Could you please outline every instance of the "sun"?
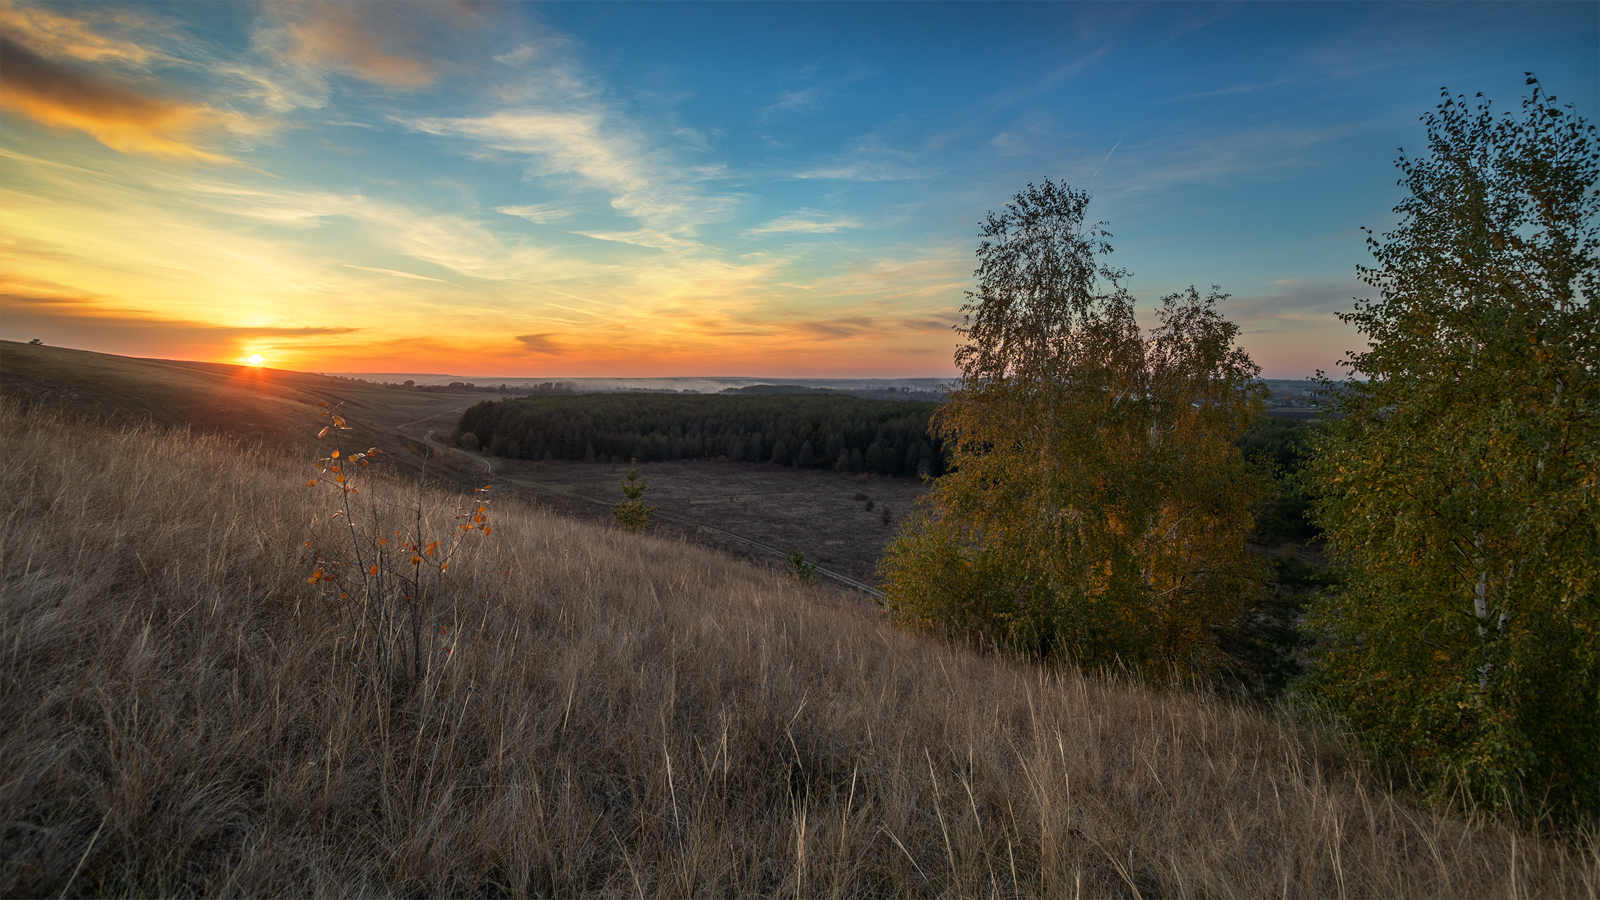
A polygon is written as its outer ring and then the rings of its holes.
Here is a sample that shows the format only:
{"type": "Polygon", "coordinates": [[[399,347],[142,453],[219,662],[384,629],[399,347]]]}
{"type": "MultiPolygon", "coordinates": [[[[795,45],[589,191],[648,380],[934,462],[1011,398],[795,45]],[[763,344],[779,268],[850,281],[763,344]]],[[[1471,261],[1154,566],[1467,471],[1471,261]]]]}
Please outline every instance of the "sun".
{"type": "Polygon", "coordinates": [[[266,360],[261,354],[253,354],[245,360],[252,366],[262,366],[266,360]]]}

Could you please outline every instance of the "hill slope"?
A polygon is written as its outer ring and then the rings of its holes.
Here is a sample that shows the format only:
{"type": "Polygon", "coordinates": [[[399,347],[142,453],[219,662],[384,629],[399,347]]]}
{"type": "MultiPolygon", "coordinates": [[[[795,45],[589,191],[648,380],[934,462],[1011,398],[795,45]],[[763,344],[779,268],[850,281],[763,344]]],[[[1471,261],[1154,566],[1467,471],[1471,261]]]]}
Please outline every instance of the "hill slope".
{"type": "MultiPolygon", "coordinates": [[[[0,341],[0,393],[28,405],[39,405],[111,423],[191,427],[198,431],[229,435],[271,448],[294,449],[308,458],[325,448],[317,442],[319,401],[339,405],[352,429],[346,436],[350,445],[377,446],[415,470],[426,442],[399,432],[396,426],[415,420],[429,420],[448,433],[461,409],[478,401],[482,396],[414,392],[309,373],[189,361],[130,358],[79,350],[0,341]]],[[[441,457],[434,473],[449,476],[453,467],[477,475],[479,464],[441,457]]]]}
{"type": "Polygon", "coordinates": [[[412,593],[378,591],[369,607],[338,596],[373,563],[405,570],[408,554],[341,565],[356,538],[372,549],[457,533],[457,499],[380,476],[350,496],[327,484],[308,488],[305,464],[215,438],[77,425],[10,406],[0,410],[0,589],[0,722],[0,894],[854,896],[1380,896],[1595,895],[1597,860],[1412,807],[1366,781],[1338,747],[1262,715],[1211,700],[1020,666],[900,633],[839,598],[684,545],[550,517],[514,503],[491,504],[492,533],[466,531],[447,572],[412,593]],[[320,568],[346,582],[306,582],[320,568]]]}

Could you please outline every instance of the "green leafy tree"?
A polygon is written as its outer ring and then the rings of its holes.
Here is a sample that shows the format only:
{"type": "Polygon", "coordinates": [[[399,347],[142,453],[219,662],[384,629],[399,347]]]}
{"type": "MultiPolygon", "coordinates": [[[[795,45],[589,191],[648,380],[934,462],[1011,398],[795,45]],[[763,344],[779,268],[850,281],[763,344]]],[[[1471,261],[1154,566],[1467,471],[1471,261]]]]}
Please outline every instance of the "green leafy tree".
{"type": "Polygon", "coordinates": [[[1214,310],[1223,295],[1188,292],[1164,298],[1157,327],[1147,337],[1135,320],[1133,299],[1120,284],[1126,273],[1102,264],[1111,250],[1103,227],[1084,225],[1088,194],[1046,181],[1020,192],[1002,214],[988,216],[978,252],[977,287],[965,308],[964,344],[955,355],[963,377],[931,425],[953,451],[954,472],[939,479],[888,550],[883,568],[887,605],[898,618],[1043,656],[1065,656],[1090,667],[1126,662],[1158,676],[1170,670],[1202,672],[1221,663],[1212,628],[1241,612],[1261,573],[1244,550],[1254,508],[1270,482],[1239,453],[1234,441],[1252,418],[1264,412],[1266,391],[1254,378],[1260,371],[1234,343],[1238,329],[1214,310]]]}
{"type": "Polygon", "coordinates": [[[613,505],[612,512],[614,517],[627,531],[639,531],[651,527],[656,508],[645,504],[642,499],[647,483],[642,477],[637,465],[637,459],[632,459],[621,486],[626,501],[613,505]]]}
{"type": "Polygon", "coordinates": [[[1380,747],[1403,756],[1435,791],[1452,794],[1463,788],[1481,803],[1590,819],[1600,812],[1600,311],[1596,305],[1600,154],[1593,127],[1559,106],[1531,78],[1520,116],[1491,114],[1489,103],[1449,95],[1425,118],[1429,152],[1397,161],[1407,191],[1396,230],[1368,240],[1377,264],[1360,272],[1382,295],[1340,316],[1363,332],[1371,349],[1346,360],[1354,376],[1333,393],[1336,416],[1307,473],[1318,493],[1315,515],[1347,572],[1344,591],[1323,605],[1314,622],[1323,643],[1316,689],[1327,703],[1380,747]]]}

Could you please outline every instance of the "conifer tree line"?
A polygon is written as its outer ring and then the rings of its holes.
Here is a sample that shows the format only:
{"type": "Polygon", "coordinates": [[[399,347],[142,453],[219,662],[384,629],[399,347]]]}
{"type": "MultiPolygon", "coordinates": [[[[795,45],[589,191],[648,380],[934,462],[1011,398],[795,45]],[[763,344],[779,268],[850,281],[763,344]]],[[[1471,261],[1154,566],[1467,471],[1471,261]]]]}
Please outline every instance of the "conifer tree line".
{"type": "Polygon", "coordinates": [[[929,434],[928,423],[938,404],[925,402],[867,400],[844,396],[773,395],[752,396],[625,394],[585,394],[481,402],[465,411],[451,440],[454,445],[515,459],[593,461],[637,459],[642,462],[708,459],[770,463],[803,468],[899,476],[942,475],[946,466],[941,440],[929,434]]]}

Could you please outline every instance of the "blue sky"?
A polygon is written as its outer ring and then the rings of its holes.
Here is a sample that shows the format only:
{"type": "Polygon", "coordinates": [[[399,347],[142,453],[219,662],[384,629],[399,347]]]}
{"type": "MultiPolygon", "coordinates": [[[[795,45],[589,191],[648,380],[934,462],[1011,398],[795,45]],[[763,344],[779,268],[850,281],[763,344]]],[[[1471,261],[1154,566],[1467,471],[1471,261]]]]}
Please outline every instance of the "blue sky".
{"type": "Polygon", "coordinates": [[[981,220],[1029,182],[1048,177],[1088,189],[1143,307],[1187,285],[1221,285],[1247,348],[1270,377],[1300,377],[1333,365],[1359,338],[1333,317],[1365,292],[1354,269],[1368,259],[1359,228],[1391,224],[1398,148],[1423,147],[1422,116],[1446,87],[1517,108],[1527,70],[1592,121],[1600,104],[1600,4],[1121,3],[533,4],[6,4],[0,7],[7,70],[0,72],[0,336],[121,353],[231,361],[259,352],[271,365],[319,371],[443,371],[481,376],[728,375],[839,377],[947,376],[981,220]]]}

